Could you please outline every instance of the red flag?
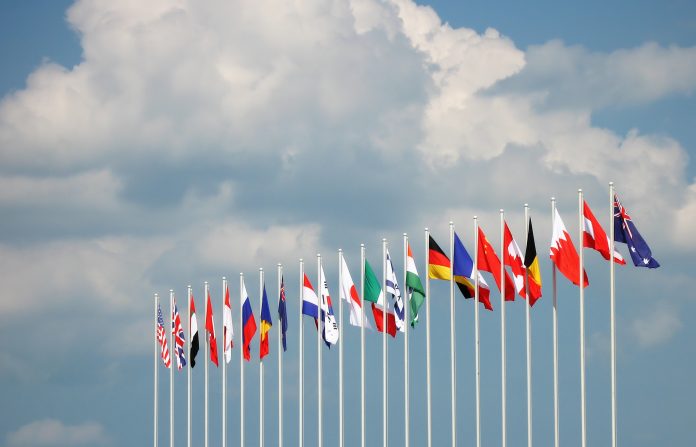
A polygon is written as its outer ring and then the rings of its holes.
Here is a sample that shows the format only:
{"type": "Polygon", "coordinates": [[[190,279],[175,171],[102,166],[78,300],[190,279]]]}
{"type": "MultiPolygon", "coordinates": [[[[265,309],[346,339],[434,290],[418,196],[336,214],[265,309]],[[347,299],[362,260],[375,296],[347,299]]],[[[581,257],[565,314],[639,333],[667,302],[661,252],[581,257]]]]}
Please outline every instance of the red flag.
{"type": "MultiPolygon", "coordinates": [[[[492,246],[488,241],[480,226],[478,229],[478,269],[489,272],[493,275],[496,283],[501,291],[501,263],[492,246]]],[[[514,301],[515,291],[515,286],[512,280],[506,270],[505,275],[505,301],[514,301]]]]}
{"type": "Polygon", "coordinates": [[[514,239],[506,222],[504,224],[504,247],[503,260],[504,264],[510,267],[512,271],[516,291],[521,297],[525,298],[524,278],[525,278],[525,267],[523,261],[523,255],[518,245],[514,239]]]}
{"type": "MultiPolygon", "coordinates": [[[[609,242],[609,238],[593,214],[587,202],[583,201],[583,247],[591,248],[599,252],[606,260],[610,260],[609,242]]],[[[626,261],[615,249],[614,254],[614,261],[621,265],[625,265],[626,261]]]]}
{"type": "Polygon", "coordinates": [[[208,337],[210,348],[211,361],[218,367],[217,345],[215,335],[213,315],[213,310],[210,295],[208,291],[207,301],[206,320],[205,327],[208,337]]]}
{"type": "MultiPolygon", "coordinates": [[[[580,285],[579,270],[580,263],[578,253],[556,209],[553,224],[553,233],[550,251],[550,257],[552,261],[565,277],[571,281],[575,285],[580,285]]],[[[583,287],[587,287],[589,283],[586,273],[583,268],[583,287]]]]}

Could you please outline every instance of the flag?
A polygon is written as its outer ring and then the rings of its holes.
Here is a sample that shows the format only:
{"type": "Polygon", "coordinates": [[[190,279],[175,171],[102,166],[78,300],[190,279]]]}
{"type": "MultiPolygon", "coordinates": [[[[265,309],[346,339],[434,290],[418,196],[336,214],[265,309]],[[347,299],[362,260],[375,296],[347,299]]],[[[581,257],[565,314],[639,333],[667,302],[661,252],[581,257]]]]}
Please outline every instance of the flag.
{"type": "MultiPolygon", "coordinates": [[[[502,282],[501,273],[501,263],[491,244],[487,239],[481,227],[478,227],[478,264],[477,269],[490,272],[493,276],[500,290],[502,290],[501,286],[502,282]]],[[[514,301],[515,291],[513,282],[506,271],[504,271],[505,277],[505,301],[514,301]]]]}
{"type": "Polygon", "coordinates": [[[191,292],[190,297],[190,320],[189,324],[191,339],[190,349],[190,353],[189,357],[191,364],[191,368],[195,367],[195,357],[197,356],[199,349],[199,342],[197,322],[194,300],[193,294],[191,292]]]}
{"type": "Polygon", "coordinates": [[[186,363],[184,351],[185,335],[176,303],[176,298],[173,302],[172,321],[172,333],[174,341],[174,351],[176,355],[178,371],[179,370],[186,366],[186,363]]]}
{"type": "MultiPolygon", "coordinates": [[[[555,208],[553,223],[553,233],[550,251],[550,258],[563,275],[575,285],[580,285],[579,270],[579,256],[575,248],[570,236],[565,227],[557,210],[555,208]]],[[[586,273],[583,268],[583,287],[587,287],[589,283],[586,273]]]]}
{"type": "Polygon", "coordinates": [[[252,339],[256,332],[257,328],[252,309],[249,297],[247,293],[244,281],[242,279],[242,297],[241,295],[242,303],[242,341],[243,355],[245,360],[250,361],[251,356],[250,353],[250,344],[252,339]]]}
{"type": "MultiPolygon", "coordinates": [[[[378,332],[384,332],[383,317],[384,295],[379,281],[367,260],[365,260],[365,272],[364,299],[371,302],[372,310],[378,332]]],[[[393,313],[389,312],[387,308],[387,331],[392,337],[396,337],[397,328],[393,313]]]]}
{"type": "Polygon", "coordinates": [[[260,360],[270,353],[269,342],[269,336],[268,334],[272,326],[271,315],[264,282],[263,287],[260,320],[260,360]]]}
{"type": "Polygon", "coordinates": [[[338,342],[339,336],[338,326],[336,320],[333,309],[332,302],[329,292],[327,283],[324,275],[323,266],[320,267],[321,291],[321,307],[322,329],[322,336],[326,344],[329,348],[338,342]]]}
{"type": "MultiPolygon", "coordinates": [[[[595,217],[586,201],[583,201],[583,247],[591,248],[599,252],[606,260],[610,260],[609,244],[610,242],[609,238],[595,217]]],[[[614,262],[624,266],[627,262],[615,249],[614,254],[614,262]]]]}
{"type": "Polygon", "coordinates": [[[405,313],[404,306],[397,279],[390,256],[388,249],[386,252],[386,260],[387,274],[385,279],[386,283],[386,292],[392,296],[392,299],[387,308],[391,310],[394,316],[396,327],[401,332],[405,332],[405,313]]]}
{"type": "Polygon", "coordinates": [[[430,278],[433,279],[450,280],[451,272],[450,261],[444,252],[431,236],[429,236],[429,252],[428,273],[430,278]]]}
{"type": "Polygon", "coordinates": [[[361,301],[355,285],[349,271],[344,257],[343,256],[341,267],[341,286],[343,298],[345,300],[350,304],[350,324],[359,327],[364,324],[366,328],[371,329],[371,325],[364,315],[361,305],[361,301]]]}
{"type": "Polygon", "coordinates": [[[529,295],[529,305],[533,306],[538,299],[542,296],[542,283],[541,276],[534,238],[532,223],[530,217],[528,232],[526,249],[525,250],[524,263],[527,270],[528,280],[527,288],[529,295]]]}
{"type": "Polygon", "coordinates": [[[309,279],[305,273],[304,275],[303,296],[302,309],[302,314],[315,318],[315,324],[318,320],[319,315],[318,310],[318,298],[309,279]]]}
{"type": "MultiPolygon", "coordinates": [[[[465,298],[475,298],[474,263],[455,231],[454,238],[454,279],[460,291],[465,298]]],[[[487,309],[491,311],[493,310],[490,300],[490,290],[481,273],[477,271],[479,286],[479,301],[487,309]]]]}
{"type": "Polygon", "coordinates": [[[209,343],[210,349],[211,360],[217,367],[218,365],[217,346],[215,334],[213,311],[212,304],[209,291],[208,293],[207,299],[206,320],[205,327],[209,343]]]}
{"type": "Polygon", "coordinates": [[[287,351],[286,342],[286,334],[288,327],[288,322],[286,306],[286,298],[285,294],[284,279],[281,275],[281,281],[279,297],[278,308],[278,319],[279,319],[282,338],[283,351],[287,351]]]}
{"type": "Polygon", "coordinates": [[[504,222],[504,244],[503,263],[511,268],[515,289],[520,296],[525,297],[524,286],[524,274],[525,270],[522,253],[517,243],[514,239],[506,222],[504,222]]]}
{"type": "Polygon", "coordinates": [[[407,253],[406,276],[406,290],[409,297],[409,302],[411,309],[411,324],[414,328],[418,320],[418,313],[425,299],[425,292],[420,278],[418,274],[415,261],[412,254],[410,244],[407,244],[407,253]]]}
{"type": "Polygon", "coordinates": [[[164,363],[166,368],[170,368],[171,364],[167,342],[166,334],[164,326],[164,322],[162,313],[159,301],[157,304],[157,340],[161,347],[160,354],[161,358],[164,363]]]}
{"type": "Polygon", "coordinates": [[[223,349],[226,363],[231,362],[232,353],[234,333],[229,291],[227,284],[226,283],[223,313],[223,349]]]}
{"type": "Polygon", "coordinates": [[[617,242],[627,243],[631,257],[635,266],[639,267],[658,268],[660,265],[657,260],[653,258],[651,250],[637,229],[631,218],[620,202],[616,193],[614,196],[614,226],[615,230],[614,239],[617,242]]]}

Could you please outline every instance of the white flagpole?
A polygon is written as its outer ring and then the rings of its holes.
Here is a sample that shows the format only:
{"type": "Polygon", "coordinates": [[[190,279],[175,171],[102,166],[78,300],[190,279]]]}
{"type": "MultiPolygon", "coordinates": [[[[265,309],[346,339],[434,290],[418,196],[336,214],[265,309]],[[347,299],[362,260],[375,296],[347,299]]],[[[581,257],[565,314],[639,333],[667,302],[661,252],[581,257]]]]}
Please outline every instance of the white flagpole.
{"type": "MultiPolygon", "coordinates": [[[[284,352],[282,346],[282,322],[279,317],[278,326],[278,405],[278,447],[283,447],[283,383],[282,376],[284,352]]],[[[282,285],[281,282],[283,271],[282,264],[278,263],[277,266],[277,281],[278,297],[280,300],[281,289],[282,285]]],[[[287,308],[286,306],[285,314],[287,319],[287,308]]]]}
{"type": "Polygon", "coordinates": [[[154,367],[154,384],[153,388],[154,392],[153,405],[154,414],[153,421],[153,437],[154,435],[153,443],[154,447],[157,447],[158,443],[158,303],[159,297],[156,292],[154,295],[155,334],[154,367]]]}
{"type": "Polygon", "coordinates": [[[343,447],[344,443],[344,406],[343,383],[343,314],[342,310],[343,306],[342,267],[343,254],[342,249],[338,249],[339,259],[339,267],[338,271],[339,277],[339,300],[338,304],[339,324],[339,447],[343,447]]]}
{"type": "Polygon", "coordinates": [[[246,297],[244,294],[244,274],[240,272],[240,313],[239,311],[240,319],[240,331],[242,342],[239,350],[240,354],[240,446],[245,446],[245,433],[244,410],[244,405],[245,401],[244,394],[245,387],[244,386],[244,359],[243,336],[244,331],[243,310],[243,304],[246,297]]]}
{"type": "Polygon", "coordinates": [[[610,261],[610,329],[611,351],[611,401],[612,423],[612,447],[617,447],[618,440],[617,425],[616,366],[616,334],[615,329],[616,325],[615,320],[615,267],[614,263],[615,237],[615,232],[614,191],[614,182],[609,182],[610,224],[609,228],[610,232],[609,240],[610,261]]]}
{"type": "Polygon", "coordinates": [[[174,342],[174,327],[173,314],[174,308],[174,293],[173,289],[170,289],[170,309],[171,330],[169,335],[172,361],[170,367],[170,439],[170,447],[174,447],[174,366],[174,362],[176,361],[173,357],[178,355],[174,342]]]}
{"type": "Polygon", "coordinates": [[[222,379],[222,443],[222,447],[226,447],[227,445],[227,377],[225,351],[227,347],[224,345],[225,337],[225,294],[227,290],[227,281],[226,277],[222,277],[222,305],[223,337],[222,379]]]}
{"type": "MultiPolygon", "coordinates": [[[[259,365],[259,446],[262,447],[264,446],[264,396],[264,368],[263,359],[260,358],[259,365]]],[[[259,268],[259,313],[263,307],[263,298],[264,276],[263,268],[259,268]]]]}
{"type": "Polygon", "coordinates": [[[425,271],[426,311],[426,383],[427,405],[427,447],[432,447],[432,408],[431,403],[432,399],[431,384],[431,353],[430,330],[430,297],[429,260],[429,229],[426,227],[424,231],[425,235],[425,271]]]}
{"type": "Polygon", "coordinates": [[[387,260],[386,259],[387,243],[386,238],[382,238],[382,245],[383,251],[382,253],[383,277],[382,286],[383,303],[382,316],[382,342],[383,352],[382,351],[383,368],[383,447],[387,447],[388,443],[388,393],[387,370],[387,355],[388,357],[386,340],[387,328],[387,317],[386,310],[387,306],[386,287],[386,270],[387,272],[386,264],[387,260]]]}
{"type": "Polygon", "coordinates": [[[476,446],[481,447],[481,430],[480,415],[481,411],[480,398],[480,339],[479,316],[479,305],[480,301],[479,286],[478,259],[478,225],[477,216],[473,216],[474,226],[474,265],[473,269],[475,294],[475,308],[474,312],[475,324],[475,386],[476,414],[476,446]]]}
{"type": "Polygon", "coordinates": [[[299,372],[298,376],[299,382],[299,413],[298,417],[299,447],[303,447],[303,410],[304,398],[303,385],[304,381],[303,348],[304,341],[303,340],[303,315],[302,311],[304,288],[304,266],[303,259],[299,258],[300,282],[299,287],[300,293],[298,334],[299,336],[299,372]]]}
{"type": "Polygon", "coordinates": [[[361,418],[361,447],[365,447],[365,435],[366,429],[365,422],[365,330],[365,325],[366,321],[365,312],[364,291],[365,275],[365,244],[361,242],[360,249],[361,256],[360,267],[361,271],[360,284],[361,316],[360,339],[361,337],[361,418]]]}
{"type": "Polygon", "coordinates": [[[410,443],[410,429],[409,418],[410,414],[409,409],[409,338],[410,312],[410,301],[411,297],[409,294],[408,287],[406,282],[408,258],[408,237],[406,233],[403,233],[403,260],[404,272],[403,279],[405,300],[404,301],[404,322],[405,326],[404,335],[404,421],[405,425],[404,430],[404,447],[409,447],[410,443]]]}
{"type": "Polygon", "coordinates": [[[502,447],[506,447],[507,443],[506,410],[506,325],[505,310],[506,306],[505,299],[505,285],[504,242],[504,210],[500,208],[500,229],[501,265],[500,274],[501,306],[501,310],[500,314],[501,318],[501,414],[501,421],[502,447]]]}
{"type": "Polygon", "coordinates": [[[578,189],[578,225],[579,237],[578,241],[579,263],[579,297],[580,337],[580,349],[581,405],[581,447],[587,447],[586,436],[586,392],[585,361],[585,320],[584,287],[583,264],[584,266],[583,231],[583,194],[582,189],[578,189]]]}
{"type": "MultiPolygon", "coordinates": [[[[192,385],[191,375],[192,371],[191,367],[190,348],[189,351],[189,361],[187,365],[187,447],[191,447],[191,400],[192,396],[191,383],[192,385]]],[[[188,327],[188,341],[190,346],[192,342],[191,337],[191,305],[192,285],[187,285],[188,327]]]]}
{"type": "MultiPolygon", "coordinates": [[[[553,366],[554,388],[554,446],[559,447],[559,410],[558,375],[558,326],[557,303],[556,266],[552,261],[553,302],[553,366]]],[[[552,225],[555,225],[555,218],[556,202],[555,197],[551,197],[552,219],[552,225]]]]}
{"type": "Polygon", "coordinates": [[[453,447],[456,446],[456,355],[455,332],[455,321],[454,317],[455,313],[454,288],[454,224],[450,220],[449,226],[451,267],[450,270],[450,331],[450,357],[451,391],[451,442],[453,447]]]}
{"type": "MultiPolygon", "coordinates": [[[[208,430],[209,424],[209,417],[208,413],[209,409],[209,368],[208,364],[209,360],[209,339],[206,326],[204,323],[204,337],[205,341],[204,346],[205,355],[204,362],[205,364],[204,369],[205,395],[204,402],[205,400],[204,413],[204,443],[205,447],[208,447],[209,443],[209,434],[208,430]]],[[[209,290],[209,286],[207,281],[205,281],[204,286],[205,318],[207,322],[207,301],[209,290]]]]}
{"type": "Polygon", "coordinates": [[[322,311],[323,297],[323,284],[321,280],[321,255],[317,253],[317,289],[319,301],[317,328],[317,338],[316,342],[317,350],[317,375],[318,397],[318,409],[317,418],[318,424],[317,428],[318,442],[318,447],[322,447],[323,443],[323,414],[322,371],[322,356],[321,343],[323,327],[322,311]]]}
{"type": "MultiPolygon", "coordinates": [[[[526,338],[526,351],[527,373],[527,441],[528,447],[532,447],[532,383],[531,378],[532,374],[531,355],[531,338],[530,305],[531,299],[529,293],[528,281],[529,281],[528,271],[525,265],[525,295],[526,299],[525,308],[526,338]]],[[[528,204],[524,204],[525,231],[527,238],[525,248],[525,252],[529,242],[529,208],[528,204]]]]}

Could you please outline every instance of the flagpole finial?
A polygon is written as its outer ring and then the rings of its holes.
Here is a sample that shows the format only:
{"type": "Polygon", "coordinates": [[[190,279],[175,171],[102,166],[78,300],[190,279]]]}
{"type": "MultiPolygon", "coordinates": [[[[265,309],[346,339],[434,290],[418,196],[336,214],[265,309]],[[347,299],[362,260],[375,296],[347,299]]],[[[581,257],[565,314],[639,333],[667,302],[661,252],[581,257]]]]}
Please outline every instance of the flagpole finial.
{"type": "Polygon", "coordinates": [[[609,186],[613,186],[614,184],[613,180],[612,182],[611,180],[609,183],[609,186]]]}
{"type": "Polygon", "coordinates": [[[303,262],[303,258],[299,258],[299,261],[302,262],[303,262]]]}
{"type": "Polygon", "coordinates": [[[204,281],[204,285],[208,285],[208,281],[204,281]]]}
{"type": "Polygon", "coordinates": [[[259,268],[259,272],[263,272],[263,268],[261,268],[263,267],[259,268]]]}
{"type": "Polygon", "coordinates": [[[528,203],[525,203],[524,206],[526,208],[529,206],[528,203]]]}
{"type": "Polygon", "coordinates": [[[550,200],[552,201],[550,202],[555,202],[556,199],[553,195],[550,200]]]}
{"type": "Polygon", "coordinates": [[[226,277],[224,275],[222,278],[223,281],[226,281],[226,277]]]}
{"type": "Polygon", "coordinates": [[[502,214],[504,213],[504,209],[501,208],[499,211],[501,215],[502,214]]]}
{"type": "Polygon", "coordinates": [[[360,245],[361,248],[364,248],[365,246],[364,242],[363,244],[362,242],[360,245]]]}
{"type": "Polygon", "coordinates": [[[473,217],[474,220],[477,220],[478,218],[477,214],[476,216],[475,214],[473,217]]]}
{"type": "Polygon", "coordinates": [[[187,288],[192,288],[192,286],[193,285],[189,284],[188,283],[187,288]]]}
{"type": "Polygon", "coordinates": [[[429,228],[427,227],[426,226],[424,230],[426,231],[429,231],[429,228]]]}
{"type": "Polygon", "coordinates": [[[154,297],[157,299],[159,296],[159,294],[158,293],[154,293],[154,297]]]}
{"type": "Polygon", "coordinates": [[[451,219],[449,222],[450,227],[451,226],[455,225],[454,224],[454,223],[451,219]]]}
{"type": "Polygon", "coordinates": [[[382,238],[382,242],[386,242],[388,240],[386,238],[382,238]]]}
{"type": "Polygon", "coordinates": [[[282,263],[277,263],[278,268],[279,267],[282,267],[282,263]]]}
{"type": "Polygon", "coordinates": [[[340,247],[338,250],[339,253],[342,253],[343,251],[340,247]]]}
{"type": "Polygon", "coordinates": [[[581,187],[580,189],[579,187],[578,192],[581,193],[582,191],[581,187]]]}
{"type": "Polygon", "coordinates": [[[406,237],[407,235],[406,231],[405,233],[404,231],[403,236],[406,237]]]}
{"type": "Polygon", "coordinates": [[[173,289],[169,289],[170,293],[173,293],[175,291],[173,289]]]}

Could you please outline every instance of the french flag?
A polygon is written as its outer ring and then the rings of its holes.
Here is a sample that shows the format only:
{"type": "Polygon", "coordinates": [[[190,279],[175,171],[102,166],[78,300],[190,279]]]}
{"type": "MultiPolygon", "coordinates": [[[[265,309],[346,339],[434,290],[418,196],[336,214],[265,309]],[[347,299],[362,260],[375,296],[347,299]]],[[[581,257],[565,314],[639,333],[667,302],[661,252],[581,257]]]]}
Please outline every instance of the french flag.
{"type": "Polygon", "coordinates": [[[250,361],[251,356],[250,353],[250,343],[256,332],[257,328],[248,294],[243,279],[242,281],[242,337],[242,344],[244,359],[250,361]]]}

